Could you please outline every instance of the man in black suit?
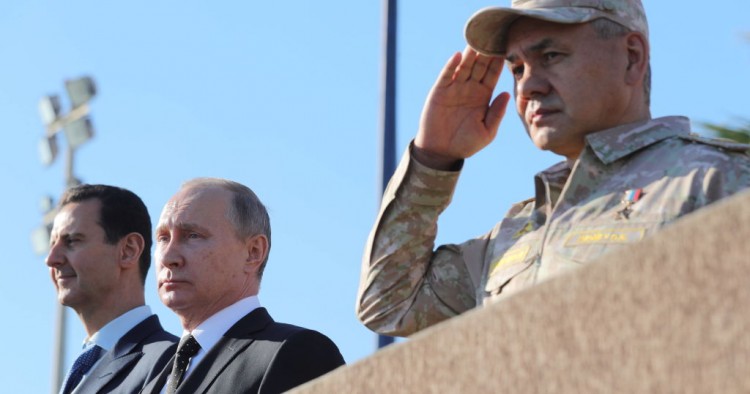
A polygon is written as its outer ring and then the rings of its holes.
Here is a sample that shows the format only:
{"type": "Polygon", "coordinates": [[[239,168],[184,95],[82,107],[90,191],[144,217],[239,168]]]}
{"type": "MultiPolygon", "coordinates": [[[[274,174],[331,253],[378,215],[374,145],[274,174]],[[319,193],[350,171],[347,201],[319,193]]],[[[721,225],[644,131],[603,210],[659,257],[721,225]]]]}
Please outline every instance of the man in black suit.
{"type": "Polygon", "coordinates": [[[87,333],[84,350],[71,368],[60,390],[61,394],[76,393],[137,393],[166,364],[174,350],[177,337],[164,331],[157,316],[152,314],[144,299],[144,283],[150,265],[151,223],[147,209],[140,198],[129,190],[105,185],[81,185],[68,190],[61,198],[51,234],[50,250],[46,260],[60,302],[76,311],[87,333]]]}
{"type": "Polygon", "coordinates": [[[185,183],[164,207],[156,231],[157,285],[162,302],[179,316],[184,330],[176,356],[158,377],[147,386],[145,393],[201,393],[272,393],[283,392],[326,373],[345,363],[335,344],[325,336],[315,331],[274,321],[260,304],[257,295],[270,248],[271,233],[269,217],[264,206],[250,189],[236,182],[213,178],[198,178],[185,183]]]}

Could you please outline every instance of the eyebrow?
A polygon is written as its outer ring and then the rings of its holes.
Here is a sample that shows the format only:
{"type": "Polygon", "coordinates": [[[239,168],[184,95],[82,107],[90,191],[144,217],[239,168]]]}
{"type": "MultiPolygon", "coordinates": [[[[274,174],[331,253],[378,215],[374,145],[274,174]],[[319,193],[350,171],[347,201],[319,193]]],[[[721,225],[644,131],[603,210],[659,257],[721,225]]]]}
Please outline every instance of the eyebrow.
{"type": "MultiPolygon", "coordinates": [[[[195,223],[183,222],[179,222],[174,225],[175,228],[183,232],[195,230],[202,233],[208,233],[208,229],[195,223]]],[[[155,233],[159,234],[158,233],[166,230],[169,226],[166,224],[161,224],[155,229],[155,233]]]]}
{"type": "MultiPolygon", "coordinates": [[[[554,40],[551,38],[545,38],[539,42],[528,47],[521,52],[530,53],[536,53],[541,52],[545,50],[554,45],[554,40]]],[[[513,54],[507,54],[506,57],[506,62],[510,63],[514,63],[517,59],[517,55],[513,54]]]]}
{"type": "Polygon", "coordinates": [[[52,245],[58,240],[63,240],[63,241],[72,239],[73,238],[84,238],[84,234],[79,232],[72,232],[70,233],[51,233],[50,240],[50,245],[52,245]]]}

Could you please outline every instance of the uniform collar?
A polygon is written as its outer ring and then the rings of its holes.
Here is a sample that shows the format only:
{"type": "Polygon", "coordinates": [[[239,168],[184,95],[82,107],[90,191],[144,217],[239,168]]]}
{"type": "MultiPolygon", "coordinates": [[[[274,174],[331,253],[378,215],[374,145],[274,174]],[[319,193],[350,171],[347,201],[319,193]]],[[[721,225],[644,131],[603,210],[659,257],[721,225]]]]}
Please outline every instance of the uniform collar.
{"type": "Polygon", "coordinates": [[[627,124],[590,134],[585,137],[588,146],[596,156],[605,164],[609,164],[626,156],[660,141],[675,136],[686,135],[690,134],[690,122],[688,118],[680,116],[670,116],[627,124]]]}

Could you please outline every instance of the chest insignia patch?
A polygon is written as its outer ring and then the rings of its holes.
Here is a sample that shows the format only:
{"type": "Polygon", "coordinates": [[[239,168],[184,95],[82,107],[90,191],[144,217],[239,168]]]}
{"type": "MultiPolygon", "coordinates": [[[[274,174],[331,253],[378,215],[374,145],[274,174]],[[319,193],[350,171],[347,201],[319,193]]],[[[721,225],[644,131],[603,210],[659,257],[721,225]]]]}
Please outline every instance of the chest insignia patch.
{"type": "Polygon", "coordinates": [[[626,220],[630,218],[630,215],[633,211],[633,205],[644,195],[643,190],[639,188],[640,189],[633,189],[626,191],[624,197],[621,202],[624,206],[622,209],[616,212],[615,217],[616,220],[626,220]]]}

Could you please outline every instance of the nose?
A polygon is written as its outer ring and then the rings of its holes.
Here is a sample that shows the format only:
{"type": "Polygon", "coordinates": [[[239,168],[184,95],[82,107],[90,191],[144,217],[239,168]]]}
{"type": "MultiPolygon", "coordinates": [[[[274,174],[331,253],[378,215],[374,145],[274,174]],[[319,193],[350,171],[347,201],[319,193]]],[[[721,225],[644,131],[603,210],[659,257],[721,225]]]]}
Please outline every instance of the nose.
{"type": "Polygon", "coordinates": [[[529,65],[526,65],[523,70],[523,74],[516,84],[516,96],[523,99],[532,99],[538,96],[542,96],[546,95],[550,92],[551,86],[544,72],[538,67],[533,67],[529,65]]]}
{"type": "Polygon", "coordinates": [[[60,246],[59,242],[55,242],[50,245],[48,254],[45,259],[45,263],[48,267],[52,268],[56,268],[65,263],[65,257],[61,250],[61,246],[60,246]]]}
{"type": "Polygon", "coordinates": [[[177,241],[173,238],[168,241],[162,241],[158,243],[158,247],[156,249],[155,257],[157,266],[161,266],[171,268],[175,268],[184,265],[184,260],[177,241]]]}

